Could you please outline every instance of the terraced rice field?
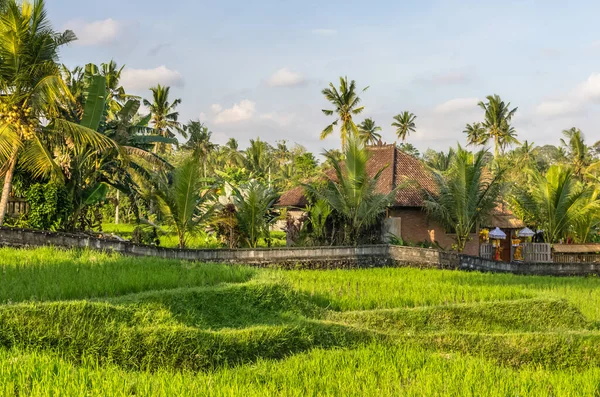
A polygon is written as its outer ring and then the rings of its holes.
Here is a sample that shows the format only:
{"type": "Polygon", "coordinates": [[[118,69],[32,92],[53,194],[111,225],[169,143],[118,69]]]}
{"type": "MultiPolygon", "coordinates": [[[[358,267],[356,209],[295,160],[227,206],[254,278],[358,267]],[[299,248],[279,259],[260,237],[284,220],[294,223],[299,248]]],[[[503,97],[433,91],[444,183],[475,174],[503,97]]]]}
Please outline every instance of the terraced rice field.
{"type": "Polygon", "coordinates": [[[199,396],[329,395],[490,396],[600,396],[600,280],[596,278],[549,278],[402,268],[342,271],[285,271],[118,256],[87,251],[62,251],[47,248],[32,250],[0,249],[0,395],[39,396],[54,395],[83,396],[199,396]]]}

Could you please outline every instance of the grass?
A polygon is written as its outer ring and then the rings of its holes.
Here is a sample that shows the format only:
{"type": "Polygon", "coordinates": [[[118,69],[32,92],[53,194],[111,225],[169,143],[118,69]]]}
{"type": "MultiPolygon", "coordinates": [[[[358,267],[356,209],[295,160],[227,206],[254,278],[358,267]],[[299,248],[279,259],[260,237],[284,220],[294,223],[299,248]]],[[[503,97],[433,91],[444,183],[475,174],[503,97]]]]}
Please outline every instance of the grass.
{"type": "Polygon", "coordinates": [[[401,268],[335,271],[278,271],[101,254],[88,251],[62,251],[44,248],[33,250],[1,249],[0,303],[0,395],[113,395],[213,395],[218,396],[309,395],[596,396],[600,394],[599,278],[534,277],[401,268]]]}
{"type": "MultiPolygon", "coordinates": [[[[223,248],[224,244],[213,235],[208,233],[201,233],[188,236],[187,247],[194,249],[210,249],[223,248]]],[[[137,225],[131,224],[124,224],[104,223],[101,230],[105,233],[111,233],[119,236],[125,239],[131,239],[134,230],[137,225]]],[[[167,227],[163,227],[159,233],[160,246],[170,248],[177,248],[179,241],[176,233],[171,230],[167,227]]],[[[271,231],[271,246],[276,247],[286,247],[286,237],[285,232],[275,231],[271,231]]],[[[259,247],[267,247],[267,242],[263,239],[259,239],[259,247]]]]}
{"type": "Polygon", "coordinates": [[[0,302],[40,301],[102,297],[111,297],[143,291],[213,285],[225,282],[233,283],[247,281],[255,275],[256,271],[250,268],[219,265],[198,264],[184,261],[126,257],[112,254],[78,250],[58,250],[51,248],[41,248],[33,250],[18,250],[0,247],[0,302]]]}

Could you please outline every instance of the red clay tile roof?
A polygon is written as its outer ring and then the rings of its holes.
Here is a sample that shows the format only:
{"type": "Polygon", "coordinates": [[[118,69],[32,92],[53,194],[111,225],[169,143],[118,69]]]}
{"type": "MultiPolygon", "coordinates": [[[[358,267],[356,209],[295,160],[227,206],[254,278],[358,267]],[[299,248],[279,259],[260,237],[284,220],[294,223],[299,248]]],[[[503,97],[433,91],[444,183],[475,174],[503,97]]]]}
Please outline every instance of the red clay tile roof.
{"type": "MultiPolygon", "coordinates": [[[[423,188],[433,193],[435,186],[432,175],[420,160],[403,152],[394,145],[368,146],[370,156],[367,165],[367,172],[372,178],[381,169],[386,167],[379,178],[376,189],[378,193],[387,194],[398,186],[403,186],[398,190],[392,206],[405,207],[421,207],[423,203],[423,188]]],[[[302,208],[308,204],[302,185],[283,193],[277,205],[284,207],[295,207],[302,208]]]]}

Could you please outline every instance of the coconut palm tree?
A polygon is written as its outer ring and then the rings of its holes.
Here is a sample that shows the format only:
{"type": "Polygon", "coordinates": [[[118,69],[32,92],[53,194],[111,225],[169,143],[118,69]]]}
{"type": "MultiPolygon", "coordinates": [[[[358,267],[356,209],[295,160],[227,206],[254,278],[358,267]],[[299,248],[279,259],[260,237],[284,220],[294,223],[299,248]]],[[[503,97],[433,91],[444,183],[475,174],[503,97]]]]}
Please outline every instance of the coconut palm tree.
{"type": "Polygon", "coordinates": [[[340,160],[336,152],[328,151],[323,153],[328,163],[332,165],[334,173],[329,179],[326,186],[322,189],[316,186],[303,185],[318,198],[324,200],[343,220],[344,243],[356,244],[360,241],[361,235],[367,228],[376,224],[388,205],[396,194],[396,189],[388,194],[381,194],[376,192],[376,186],[385,167],[379,170],[372,177],[367,171],[367,163],[370,155],[364,144],[355,138],[348,140],[344,153],[345,160],[340,160]]]}
{"type": "Polygon", "coordinates": [[[410,133],[414,133],[416,130],[416,125],[415,123],[416,117],[412,112],[405,111],[393,117],[394,121],[391,126],[396,128],[396,133],[399,139],[400,139],[404,142],[410,133]]]}
{"type": "Polygon", "coordinates": [[[443,172],[448,170],[452,163],[455,153],[454,149],[450,148],[448,152],[446,153],[442,151],[438,152],[432,149],[427,150],[424,155],[424,160],[427,165],[435,170],[443,172]]]}
{"type": "Polygon", "coordinates": [[[34,4],[24,1],[9,0],[5,2],[0,21],[0,90],[3,94],[0,100],[0,165],[0,176],[5,177],[0,203],[0,226],[3,223],[15,169],[17,164],[35,178],[46,177],[60,182],[64,180],[63,170],[68,173],[69,161],[68,154],[56,159],[56,147],[77,152],[87,146],[94,146],[97,150],[113,145],[110,141],[90,128],[72,122],[62,118],[60,109],[65,102],[72,102],[74,99],[61,76],[61,67],[57,64],[59,47],[77,39],[70,30],[63,33],[55,32],[47,19],[44,0],[37,0],[34,4]],[[40,123],[41,119],[50,121],[46,124],[40,123]]]}
{"type": "Polygon", "coordinates": [[[494,143],[494,158],[498,158],[500,151],[513,144],[520,144],[516,137],[516,132],[511,122],[518,108],[510,109],[510,103],[506,103],[497,95],[491,95],[486,98],[487,102],[479,101],[478,106],[483,109],[485,113],[482,125],[485,129],[486,133],[481,135],[480,144],[485,145],[492,139],[494,143]]]}
{"type": "Polygon", "coordinates": [[[188,158],[177,168],[171,171],[170,175],[161,181],[156,191],[161,211],[165,217],[166,222],[172,225],[178,235],[179,248],[186,248],[188,236],[200,232],[202,227],[208,220],[215,208],[214,203],[214,189],[206,187],[206,182],[201,178],[199,164],[196,158],[188,158]]]}
{"type": "Polygon", "coordinates": [[[566,150],[567,156],[573,167],[574,173],[577,177],[581,177],[589,171],[589,168],[593,161],[593,158],[590,149],[585,142],[585,135],[577,128],[573,127],[562,132],[565,137],[561,139],[561,145],[566,150]]]}
{"type": "Polygon", "coordinates": [[[184,129],[189,137],[187,142],[183,145],[183,149],[189,150],[192,152],[192,156],[202,159],[203,173],[205,179],[207,176],[207,166],[209,158],[213,152],[217,149],[218,145],[211,142],[212,132],[204,124],[199,121],[190,120],[184,127],[184,129]]]}
{"type": "Polygon", "coordinates": [[[271,167],[273,164],[273,159],[271,155],[271,148],[269,144],[259,138],[250,140],[250,146],[245,150],[246,157],[245,155],[246,168],[252,172],[257,178],[266,178],[270,179],[271,167]]]}
{"type": "Polygon", "coordinates": [[[485,134],[486,134],[486,130],[482,123],[477,122],[472,124],[467,124],[463,131],[467,136],[467,146],[476,146],[483,145],[487,140],[485,134]]]}
{"type": "MultiPolygon", "coordinates": [[[[347,77],[340,77],[340,83],[339,90],[335,87],[333,83],[330,83],[328,88],[323,89],[322,93],[329,102],[334,106],[334,110],[329,110],[323,109],[322,112],[327,116],[336,115],[336,120],[325,128],[321,133],[320,138],[323,140],[333,132],[335,126],[339,125],[342,147],[345,147],[348,138],[353,135],[358,135],[358,128],[353,120],[353,116],[361,114],[364,110],[364,106],[360,106],[361,100],[357,91],[354,79],[349,83],[347,77]]],[[[360,93],[364,92],[370,87],[365,87],[360,93]]]]}
{"type": "Polygon", "coordinates": [[[501,172],[493,176],[487,171],[485,157],[487,151],[481,151],[475,154],[470,153],[459,146],[452,158],[448,171],[434,171],[434,178],[437,193],[425,192],[424,208],[430,217],[447,229],[455,232],[455,243],[454,248],[459,252],[463,251],[472,234],[476,231],[478,224],[491,213],[498,203],[501,186],[501,172]]]}
{"type": "MultiPolygon", "coordinates": [[[[149,108],[151,116],[151,122],[153,127],[159,135],[168,138],[175,138],[177,132],[186,137],[187,136],[178,119],[180,114],[176,111],[177,106],[181,103],[181,99],[176,99],[171,103],[169,98],[170,92],[170,87],[166,86],[161,86],[160,84],[150,89],[152,93],[152,102],[144,99],[143,104],[149,108]]],[[[156,143],[154,150],[155,153],[163,154],[170,150],[170,145],[163,143],[156,143]]]]}
{"type": "Polygon", "coordinates": [[[572,168],[562,165],[552,165],[545,174],[535,170],[530,170],[531,183],[526,185],[515,185],[511,194],[510,202],[515,213],[527,223],[535,226],[544,231],[548,242],[555,243],[562,239],[566,239],[570,237],[578,239],[584,243],[588,235],[577,236],[577,230],[585,229],[584,225],[589,221],[600,216],[600,203],[597,197],[597,193],[593,186],[583,183],[575,174],[572,168]]]}
{"type": "Polygon", "coordinates": [[[381,134],[377,132],[382,131],[382,127],[376,125],[375,121],[371,118],[367,118],[358,126],[359,132],[359,137],[368,145],[373,145],[377,143],[381,138],[381,134]]]}

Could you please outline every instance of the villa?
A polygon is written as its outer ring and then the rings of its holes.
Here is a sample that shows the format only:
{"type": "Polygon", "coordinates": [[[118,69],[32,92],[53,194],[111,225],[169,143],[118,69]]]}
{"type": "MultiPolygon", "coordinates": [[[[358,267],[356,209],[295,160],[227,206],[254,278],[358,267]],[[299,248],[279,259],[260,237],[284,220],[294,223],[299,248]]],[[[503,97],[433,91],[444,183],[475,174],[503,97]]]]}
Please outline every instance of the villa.
{"type": "MultiPolygon", "coordinates": [[[[380,169],[385,168],[377,184],[377,193],[389,194],[400,185],[392,204],[387,209],[383,227],[385,236],[392,234],[407,242],[416,243],[428,242],[437,244],[445,249],[451,249],[453,242],[452,231],[447,230],[429,218],[423,210],[424,190],[432,192],[436,189],[432,174],[422,161],[402,151],[394,144],[380,144],[373,146],[369,146],[370,158],[367,164],[368,173],[372,178],[380,169]]],[[[302,186],[298,186],[284,193],[278,202],[278,206],[288,208],[288,213],[297,218],[303,213],[309,204],[302,186]]],[[[478,230],[474,230],[465,249],[465,254],[472,255],[479,255],[479,241],[478,230]]],[[[510,214],[495,213],[495,217],[504,218],[510,214]]]]}

